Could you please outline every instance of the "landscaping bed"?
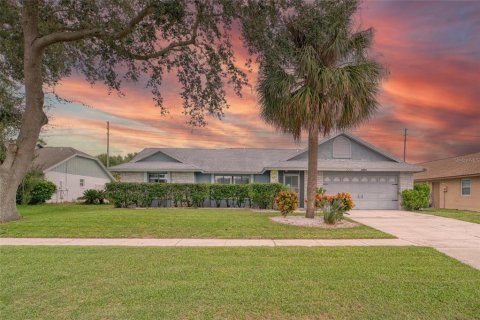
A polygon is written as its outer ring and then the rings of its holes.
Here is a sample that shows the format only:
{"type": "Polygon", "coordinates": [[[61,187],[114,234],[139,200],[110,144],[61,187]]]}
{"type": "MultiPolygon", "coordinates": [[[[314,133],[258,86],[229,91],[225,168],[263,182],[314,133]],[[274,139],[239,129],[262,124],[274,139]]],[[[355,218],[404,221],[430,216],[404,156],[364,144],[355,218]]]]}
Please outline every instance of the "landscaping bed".
{"type": "Polygon", "coordinates": [[[350,220],[345,220],[339,221],[334,224],[329,224],[325,223],[323,217],[316,217],[312,219],[301,216],[296,216],[280,217],[277,216],[269,218],[274,222],[289,225],[305,227],[322,228],[333,229],[337,229],[354,228],[359,226],[359,224],[350,220]]]}

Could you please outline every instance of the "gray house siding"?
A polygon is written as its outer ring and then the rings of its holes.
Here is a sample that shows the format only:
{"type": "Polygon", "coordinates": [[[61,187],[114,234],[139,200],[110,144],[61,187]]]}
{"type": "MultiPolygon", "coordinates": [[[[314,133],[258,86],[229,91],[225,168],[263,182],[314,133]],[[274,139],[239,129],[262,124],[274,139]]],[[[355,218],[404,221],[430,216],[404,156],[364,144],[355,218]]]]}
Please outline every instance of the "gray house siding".
{"type": "Polygon", "coordinates": [[[270,171],[266,171],[266,172],[262,174],[258,174],[254,175],[254,182],[257,183],[270,183],[270,171]]]}
{"type": "Polygon", "coordinates": [[[110,178],[95,160],[82,157],[76,156],[62,163],[50,170],[51,172],[67,173],[75,175],[79,175],[91,177],[110,179],[110,178]]]}
{"type": "MultiPolygon", "coordinates": [[[[351,139],[349,139],[351,146],[351,160],[374,161],[394,161],[377,152],[351,139]]],[[[327,141],[319,146],[318,157],[319,161],[323,159],[328,160],[335,159],[333,156],[333,146],[335,139],[327,141]]],[[[304,152],[294,157],[289,160],[301,160],[303,161],[308,160],[308,152],[304,152]]]]}
{"type": "Polygon", "coordinates": [[[211,183],[212,181],[211,179],[212,175],[210,174],[206,174],[199,172],[195,172],[195,182],[198,183],[211,183]]]}

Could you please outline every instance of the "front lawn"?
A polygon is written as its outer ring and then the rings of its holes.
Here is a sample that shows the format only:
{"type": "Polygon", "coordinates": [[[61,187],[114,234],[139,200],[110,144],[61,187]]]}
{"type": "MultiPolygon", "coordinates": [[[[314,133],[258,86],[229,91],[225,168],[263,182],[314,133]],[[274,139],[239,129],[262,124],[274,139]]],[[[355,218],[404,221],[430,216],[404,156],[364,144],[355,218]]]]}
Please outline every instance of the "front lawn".
{"type": "Polygon", "coordinates": [[[480,225],[480,212],[462,210],[446,209],[439,209],[431,208],[429,209],[423,209],[420,213],[425,213],[443,217],[466,221],[468,222],[479,223],[480,225]]]}
{"type": "Polygon", "coordinates": [[[0,313],[3,319],[198,319],[478,319],[480,307],[480,272],[429,248],[410,247],[328,248],[131,248],[68,247],[0,247],[1,262],[0,267],[0,313]]]}
{"type": "Polygon", "coordinates": [[[291,226],[272,222],[269,218],[279,213],[259,213],[244,209],[193,209],[189,208],[145,209],[115,209],[111,206],[101,205],[43,205],[19,207],[23,216],[22,220],[5,224],[0,224],[0,237],[70,237],[93,238],[265,238],[270,239],[303,238],[337,239],[350,238],[393,238],[393,236],[363,225],[349,229],[323,229],[291,226]]]}

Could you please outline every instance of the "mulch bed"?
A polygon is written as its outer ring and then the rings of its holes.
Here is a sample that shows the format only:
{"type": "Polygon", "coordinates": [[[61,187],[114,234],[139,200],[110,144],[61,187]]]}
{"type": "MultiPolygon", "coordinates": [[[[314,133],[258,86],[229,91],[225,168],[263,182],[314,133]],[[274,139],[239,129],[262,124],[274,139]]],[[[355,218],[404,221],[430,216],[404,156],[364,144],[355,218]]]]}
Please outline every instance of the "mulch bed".
{"type": "Polygon", "coordinates": [[[351,228],[359,226],[354,222],[343,220],[333,225],[326,224],[323,220],[323,217],[316,217],[313,219],[306,218],[302,216],[289,216],[285,217],[280,216],[276,217],[271,217],[270,219],[275,222],[290,225],[309,227],[323,228],[330,229],[351,228]]]}

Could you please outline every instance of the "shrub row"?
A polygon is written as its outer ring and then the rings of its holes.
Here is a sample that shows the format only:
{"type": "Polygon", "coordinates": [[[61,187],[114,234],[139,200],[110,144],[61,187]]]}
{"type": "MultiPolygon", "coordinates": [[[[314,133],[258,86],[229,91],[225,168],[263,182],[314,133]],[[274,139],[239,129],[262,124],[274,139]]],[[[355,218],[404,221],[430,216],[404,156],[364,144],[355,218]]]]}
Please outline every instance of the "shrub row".
{"type": "Polygon", "coordinates": [[[197,183],[193,184],[163,183],[129,183],[115,182],[107,184],[106,189],[106,193],[107,199],[117,207],[148,207],[157,202],[163,206],[186,207],[203,207],[207,202],[207,205],[220,207],[223,202],[227,207],[257,207],[263,209],[272,208],[274,204],[275,196],[285,188],[282,184],[276,184],[260,183],[228,185],[224,184],[211,184],[197,183]]]}

